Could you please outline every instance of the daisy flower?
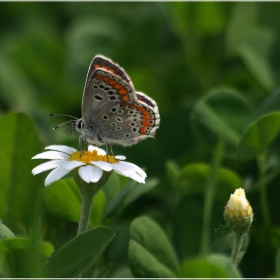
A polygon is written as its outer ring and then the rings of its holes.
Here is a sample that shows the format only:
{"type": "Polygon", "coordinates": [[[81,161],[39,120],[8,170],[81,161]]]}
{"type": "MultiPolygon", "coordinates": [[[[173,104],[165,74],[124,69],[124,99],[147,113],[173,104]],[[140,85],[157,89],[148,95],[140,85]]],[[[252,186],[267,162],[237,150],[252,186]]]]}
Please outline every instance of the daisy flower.
{"type": "Polygon", "coordinates": [[[60,179],[74,169],[78,168],[78,174],[83,181],[87,183],[97,183],[102,177],[104,172],[109,172],[113,171],[119,174],[132,179],[140,183],[145,183],[146,173],[139,167],[132,163],[125,162],[125,156],[116,156],[114,157],[107,155],[103,149],[89,145],[88,150],[81,155],[81,152],[71,147],[59,145],[52,145],[45,148],[47,150],[51,150],[38,154],[31,159],[49,159],[50,161],[40,164],[31,171],[33,175],[49,170],[52,170],[45,179],[45,187],[60,179]]]}

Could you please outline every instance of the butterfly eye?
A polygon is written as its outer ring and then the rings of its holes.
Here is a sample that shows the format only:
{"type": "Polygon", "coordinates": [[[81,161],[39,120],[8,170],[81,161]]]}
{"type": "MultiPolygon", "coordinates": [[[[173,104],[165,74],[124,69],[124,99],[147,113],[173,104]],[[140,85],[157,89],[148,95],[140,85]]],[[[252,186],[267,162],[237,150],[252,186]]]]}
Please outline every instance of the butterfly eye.
{"type": "Polygon", "coordinates": [[[81,129],[83,125],[83,124],[82,120],[80,120],[77,125],[78,128],[81,129]]]}

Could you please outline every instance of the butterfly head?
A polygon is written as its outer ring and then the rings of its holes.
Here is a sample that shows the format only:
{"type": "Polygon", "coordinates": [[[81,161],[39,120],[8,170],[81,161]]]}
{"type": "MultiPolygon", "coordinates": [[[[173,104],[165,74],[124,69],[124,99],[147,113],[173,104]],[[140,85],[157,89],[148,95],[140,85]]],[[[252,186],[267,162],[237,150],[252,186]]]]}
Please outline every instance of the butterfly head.
{"type": "Polygon", "coordinates": [[[84,129],[84,123],[82,119],[83,118],[81,118],[76,120],[72,122],[71,123],[71,124],[74,130],[76,130],[79,134],[83,134],[82,133],[84,129]]]}

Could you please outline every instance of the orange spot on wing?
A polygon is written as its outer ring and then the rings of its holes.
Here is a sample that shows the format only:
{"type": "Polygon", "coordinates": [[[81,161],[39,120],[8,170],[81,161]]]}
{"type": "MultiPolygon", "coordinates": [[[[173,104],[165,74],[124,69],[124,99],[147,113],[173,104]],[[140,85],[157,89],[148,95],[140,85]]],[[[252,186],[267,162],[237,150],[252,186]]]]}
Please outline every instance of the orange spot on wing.
{"type": "Polygon", "coordinates": [[[115,85],[117,82],[116,81],[112,79],[112,80],[109,81],[110,86],[111,85],[115,85]]]}
{"type": "Polygon", "coordinates": [[[147,121],[151,120],[153,119],[149,116],[147,115],[143,115],[145,116],[142,116],[142,120],[143,119],[147,121]]]}
{"type": "Polygon", "coordinates": [[[109,68],[106,66],[102,66],[103,69],[107,70],[109,68]]]}
{"type": "Polygon", "coordinates": [[[146,121],[144,121],[140,123],[142,124],[146,127],[150,127],[151,126],[150,122],[146,121]]]}
{"type": "Polygon", "coordinates": [[[94,68],[96,69],[100,67],[100,65],[98,64],[94,64],[94,68]]]}
{"type": "Polygon", "coordinates": [[[121,89],[123,86],[117,83],[118,84],[114,85],[114,88],[117,89],[121,89]]]}
{"type": "Polygon", "coordinates": [[[149,112],[142,107],[138,107],[137,110],[142,112],[143,115],[149,115],[149,112]]]}
{"type": "Polygon", "coordinates": [[[103,78],[103,81],[108,82],[110,81],[110,78],[106,76],[103,78]]]}
{"type": "Polygon", "coordinates": [[[140,127],[139,133],[143,135],[146,135],[146,130],[147,128],[146,127],[142,127],[141,129],[140,127]]]}
{"type": "Polygon", "coordinates": [[[124,88],[122,88],[118,91],[120,92],[118,93],[123,95],[127,93],[128,91],[124,88]]]}
{"type": "Polygon", "coordinates": [[[130,108],[136,108],[138,107],[134,104],[129,105],[130,108]]]}
{"type": "Polygon", "coordinates": [[[115,73],[113,69],[108,69],[109,72],[114,73],[115,73]]]}
{"type": "Polygon", "coordinates": [[[122,97],[122,100],[127,101],[129,101],[129,96],[125,95],[122,97]]]}
{"type": "Polygon", "coordinates": [[[99,75],[95,75],[95,78],[99,80],[101,80],[103,76],[99,75]]]}

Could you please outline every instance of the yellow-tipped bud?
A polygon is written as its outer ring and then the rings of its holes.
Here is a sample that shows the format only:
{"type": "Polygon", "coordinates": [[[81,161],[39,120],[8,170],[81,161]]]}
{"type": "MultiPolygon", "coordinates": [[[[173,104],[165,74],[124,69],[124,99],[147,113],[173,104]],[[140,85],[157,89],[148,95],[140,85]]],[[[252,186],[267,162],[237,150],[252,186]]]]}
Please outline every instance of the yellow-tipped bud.
{"type": "Polygon", "coordinates": [[[253,219],[253,211],[251,206],[246,198],[244,189],[240,188],[235,190],[234,194],[231,194],[230,198],[225,207],[224,213],[224,217],[227,223],[227,224],[231,230],[237,233],[243,234],[247,232],[249,229],[252,223],[253,219]]]}

